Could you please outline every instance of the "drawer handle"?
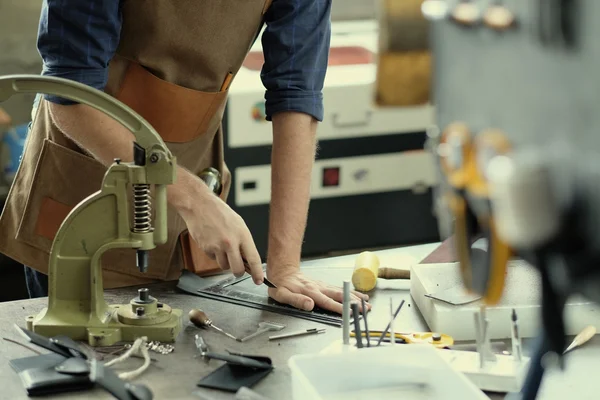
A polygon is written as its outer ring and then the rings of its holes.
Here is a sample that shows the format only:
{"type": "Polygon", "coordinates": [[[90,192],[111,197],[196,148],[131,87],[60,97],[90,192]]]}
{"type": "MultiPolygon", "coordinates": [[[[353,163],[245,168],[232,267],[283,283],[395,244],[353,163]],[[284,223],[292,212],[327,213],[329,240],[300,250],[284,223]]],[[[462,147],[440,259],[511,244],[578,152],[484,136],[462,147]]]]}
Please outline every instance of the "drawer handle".
{"type": "Polygon", "coordinates": [[[339,115],[336,113],[332,114],[332,118],[334,127],[341,128],[345,128],[362,127],[370,125],[372,113],[371,111],[367,111],[363,120],[362,121],[350,122],[344,122],[340,123],[339,120],[339,115]]]}

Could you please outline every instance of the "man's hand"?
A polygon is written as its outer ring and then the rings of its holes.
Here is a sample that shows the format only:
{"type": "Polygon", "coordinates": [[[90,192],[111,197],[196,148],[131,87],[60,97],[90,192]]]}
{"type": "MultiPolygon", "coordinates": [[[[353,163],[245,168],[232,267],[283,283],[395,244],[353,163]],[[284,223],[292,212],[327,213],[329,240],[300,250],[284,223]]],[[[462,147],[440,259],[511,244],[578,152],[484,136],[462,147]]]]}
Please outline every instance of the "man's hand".
{"type": "MultiPolygon", "coordinates": [[[[241,277],[246,272],[251,274],[254,282],[258,285],[263,283],[263,272],[261,259],[249,230],[242,218],[236,213],[223,201],[211,192],[200,179],[188,173],[180,179],[194,182],[186,190],[196,185],[198,195],[191,197],[195,199],[194,203],[184,207],[181,202],[173,201],[179,205],[178,211],[186,223],[189,233],[207,255],[216,260],[222,270],[231,270],[236,277],[241,277]]],[[[177,197],[177,188],[171,188],[171,197],[177,197]]]]}
{"type": "MultiPolygon", "coordinates": [[[[341,314],[343,310],[343,292],[341,288],[333,286],[317,281],[305,276],[297,266],[284,267],[279,266],[269,270],[269,278],[278,288],[268,288],[269,296],[278,302],[291,305],[299,309],[310,311],[316,306],[331,311],[341,314]]],[[[358,301],[360,310],[362,310],[360,299],[368,300],[370,296],[355,291],[351,291],[351,301],[358,301]]],[[[371,308],[369,303],[366,308],[371,308]]]]}

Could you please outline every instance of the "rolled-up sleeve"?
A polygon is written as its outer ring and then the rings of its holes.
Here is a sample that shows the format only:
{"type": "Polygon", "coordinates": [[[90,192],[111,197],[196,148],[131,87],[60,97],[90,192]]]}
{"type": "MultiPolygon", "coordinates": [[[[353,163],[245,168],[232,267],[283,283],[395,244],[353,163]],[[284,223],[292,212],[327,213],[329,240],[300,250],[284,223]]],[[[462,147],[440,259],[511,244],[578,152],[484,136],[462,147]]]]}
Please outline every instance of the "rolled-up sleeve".
{"type": "Polygon", "coordinates": [[[273,0],[272,4],[265,16],[266,27],[261,39],[265,61],[261,73],[261,78],[266,90],[265,97],[266,119],[270,121],[275,113],[283,111],[294,111],[309,114],[319,121],[323,121],[324,113],[322,91],[327,68],[331,34],[330,14],[331,10],[331,0],[273,0]]]}
{"type": "MultiPolygon", "coordinates": [[[[104,90],[108,77],[108,63],[114,55],[119,42],[121,27],[120,0],[44,0],[42,5],[37,44],[43,63],[42,75],[59,77],[76,81],[100,90],[104,90]]],[[[74,104],[72,101],[52,95],[44,95],[47,100],[61,104],[74,104]]]]}

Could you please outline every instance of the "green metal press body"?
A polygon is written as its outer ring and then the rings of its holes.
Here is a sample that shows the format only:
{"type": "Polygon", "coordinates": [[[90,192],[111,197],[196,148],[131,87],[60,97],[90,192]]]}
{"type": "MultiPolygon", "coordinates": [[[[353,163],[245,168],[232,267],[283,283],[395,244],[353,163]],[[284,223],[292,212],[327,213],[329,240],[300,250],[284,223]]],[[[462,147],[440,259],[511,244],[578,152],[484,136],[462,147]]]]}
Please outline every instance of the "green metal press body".
{"type": "Polygon", "coordinates": [[[75,340],[87,341],[91,346],[107,346],[121,341],[130,342],[144,335],[151,341],[174,342],[182,328],[182,310],[174,309],[152,297],[147,289],[140,289],[137,296],[128,304],[108,305],[104,298],[101,257],[108,250],[118,248],[137,249],[139,269],[143,271],[147,268],[147,252],[167,241],[167,185],[175,182],[176,159],[151,125],[129,107],[105,93],[76,82],[59,78],[29,75],[0,76],[0,103],[17,93],[38,93],[53,94],[91,106],[118,121],[135,135],[135,142],[133,146],[134,162],[128,163],[117,160],[107,169],[100,190],[80,202],[67,216],[54,239],[49,258],[49,295],[48,306],[38,314],[27,318],[27,328],[44,336],[65,335],[75,340]],[[133,190],[133,208],[129,201],[128,190],[133,190]],[[152,202],[155,210],[154,224],[152,224],[152,202]],[[151,204],[151,185],[155,187],[151,204]]]}

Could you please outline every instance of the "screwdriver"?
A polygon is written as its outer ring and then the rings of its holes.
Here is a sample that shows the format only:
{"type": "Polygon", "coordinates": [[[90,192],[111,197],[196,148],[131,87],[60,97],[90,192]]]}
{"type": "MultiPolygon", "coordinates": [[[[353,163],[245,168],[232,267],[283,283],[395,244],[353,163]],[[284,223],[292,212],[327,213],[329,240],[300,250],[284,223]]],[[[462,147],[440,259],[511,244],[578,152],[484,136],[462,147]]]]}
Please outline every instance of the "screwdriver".
{"type": "Polygon", "coordinates": [[[211,319],[207,316],[205,312],[199,309],[192,309],[188,314],[190,322],[191,322],[196,326],[201,328],[205,328],[209,327],[214,329],[232,339],[237,341],[237,338],[229,333],[226,332],[220,328],[214,325],[211,319]]]}

